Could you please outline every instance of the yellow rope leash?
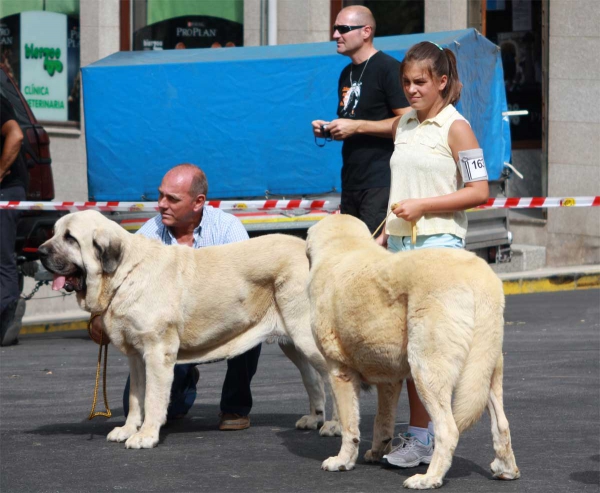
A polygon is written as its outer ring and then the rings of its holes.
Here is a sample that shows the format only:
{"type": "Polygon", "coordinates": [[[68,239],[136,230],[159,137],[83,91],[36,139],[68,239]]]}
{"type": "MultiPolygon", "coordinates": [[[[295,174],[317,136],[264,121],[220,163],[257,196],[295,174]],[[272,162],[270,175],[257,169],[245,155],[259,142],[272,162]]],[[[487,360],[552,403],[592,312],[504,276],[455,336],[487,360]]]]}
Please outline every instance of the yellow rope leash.
{"type": "MultiPolygon", "coordinates": [[[[378,227],[375,231],[372,236],[372,238],[374,238],[378,232],[380,230],[394,210],[398,205],[399,204],[393,203],[390,208],[390,212],[378,227]]],[[[416,224],[415,222],[411,222],[411,240],[413,247],[416,243],[416,239],[417,237],[416,230],[416,224]]]]}
{"type": "MultiPolygon", "coordinates": [[[[106,387],[107,365],[107,352],[109,341],[103,342],[103,330],[100,335],[99,350],[94,395],[92,408],[88,417],[88,421],[98,416],[103,416],[109,419],[112,415],[108,404],[106,387]],[[100,370],[102,359],[102,350],[104,346],[103,394],[106,412],[95,412],[99,382],[100,370]]],[[[93,341],[91,329],[93,320],[101,314],[97,313],[92,315],[88,323],[88,332],[93,341]]]]}

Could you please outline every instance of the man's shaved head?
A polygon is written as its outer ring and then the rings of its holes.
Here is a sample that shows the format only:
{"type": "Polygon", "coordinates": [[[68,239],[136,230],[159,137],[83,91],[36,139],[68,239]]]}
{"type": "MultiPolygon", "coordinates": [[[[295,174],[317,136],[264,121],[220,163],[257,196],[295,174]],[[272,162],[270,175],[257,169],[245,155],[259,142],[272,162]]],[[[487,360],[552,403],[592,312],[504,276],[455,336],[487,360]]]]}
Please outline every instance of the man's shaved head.
{"type": "Polygon", "coordinates": [[[371,26],[372,30],[372,36],[374,36],[376,28],[376,22],[374,17],[371,11],[366,7],[356,5],[358,6],[350,6],[345,8],[340,11],[340,14],[344,13],[344,17],[349,20],[349,25],[366,25],[371,26]]]}

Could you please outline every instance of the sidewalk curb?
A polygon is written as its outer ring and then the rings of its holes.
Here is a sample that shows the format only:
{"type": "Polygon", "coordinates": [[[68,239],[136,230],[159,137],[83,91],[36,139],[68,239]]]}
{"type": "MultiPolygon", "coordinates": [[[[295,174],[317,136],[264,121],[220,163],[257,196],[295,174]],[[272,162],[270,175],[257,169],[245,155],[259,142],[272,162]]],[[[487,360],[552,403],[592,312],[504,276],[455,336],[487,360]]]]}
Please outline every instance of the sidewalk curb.
{"type": "Polygon", "coordinates": [[[20,331],[19,335],[32,334],[37,334],[70,331],[83,330],[87,330],[87,325],[89,318],[84,320],[64,322],[54,322],[43,324],[39,324],[23,325],[20,331]]]}
{"type": "Polygon", "coordinates": [[[563,291],[567,291],[589,289],[596,289],[600,288],[600,274],[562,274],[544,277],[534,278],[507,279],[502,281],[505,295],[527,294],[534,293],[563,291]]]}
{"type": "MultiPolygon", "coordinates": [[[[584,266],[576,272],[568,272],[568,269],[555,269],[551,271],[547,269],[517,273],[502,274],[498,275],[503,282],[505,296],[513,295],[549,292],[582,290],[589,289],[600,289],[600,266],[584,266]]],[[[20,331],[20,335],[49,333],[80,330],[87,330],[88,318],[78,320],[60,321],[38,324],[23,325],[20,331]]]]}

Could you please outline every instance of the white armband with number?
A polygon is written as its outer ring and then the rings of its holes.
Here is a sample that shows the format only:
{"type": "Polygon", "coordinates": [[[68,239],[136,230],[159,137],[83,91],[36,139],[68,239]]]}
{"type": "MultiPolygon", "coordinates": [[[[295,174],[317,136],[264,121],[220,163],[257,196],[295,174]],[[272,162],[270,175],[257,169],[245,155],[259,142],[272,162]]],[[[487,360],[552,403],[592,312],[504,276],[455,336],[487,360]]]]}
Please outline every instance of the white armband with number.
{"type": "Polygon", "coordinates": [[[472,150],[459,151],[459,165],[462,178],[464,183],[479,181],[488,180],[488,176],[482,149],[470,149],[472,150]]]}

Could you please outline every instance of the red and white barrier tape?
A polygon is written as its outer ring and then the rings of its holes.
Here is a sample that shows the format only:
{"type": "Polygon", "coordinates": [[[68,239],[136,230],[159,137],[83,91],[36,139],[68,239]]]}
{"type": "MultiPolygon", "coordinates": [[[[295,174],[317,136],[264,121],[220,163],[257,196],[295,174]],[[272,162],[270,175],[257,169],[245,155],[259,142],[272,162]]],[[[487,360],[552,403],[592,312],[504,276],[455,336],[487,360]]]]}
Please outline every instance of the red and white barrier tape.
{"type": "Polygon", "coordinates": [[[476,208],[476,209],[499,208],[543,208],[566,207],[589,207],[600,206],[600,196],[586,196],[582,197],[537,197],[515,198],[495,198],[489,199],[487,203],[476,208]]]}
{"type": "MultiPolygon", "coordinates": [[[[84,210],[96,210],[102,212],[158,212],[157,202],[40,202],[18,201],[0,201],[0,209],[52,211],[61,211],[74,212],[84,210]]],[[[333,211],[339,209],[339,200],[271,200],[237,201],[216,200],[206,202],[216,208],[235,211],[254,210],[273,210],[271,211],[297,209],[333,211]]],[[[490,198],[487,203],[474,209],[504,208],[543,208],[566,207],[595,207],[600,206],[600,196],[587,196],[583,197],[538,197],[516,198],[490,198]]]]}
{"type": "MultiPolygon", "coordinates": [[[[158,212],[158,202],[121,202],[117,201],[101,202],[40,202],[18,201],[0,201],[0,209],[55,211],[62,211],[75,212],[85,210],[94,210],[102,212],[158,212]]],[[[286,210],[295,209],[318,210],[336,210],[339,206],[339,201],[313,200],[265,200],[243,201],[209,200],[207,204],[213,207],[226,210],[242,211],[247,210],[286,210]]]]}

